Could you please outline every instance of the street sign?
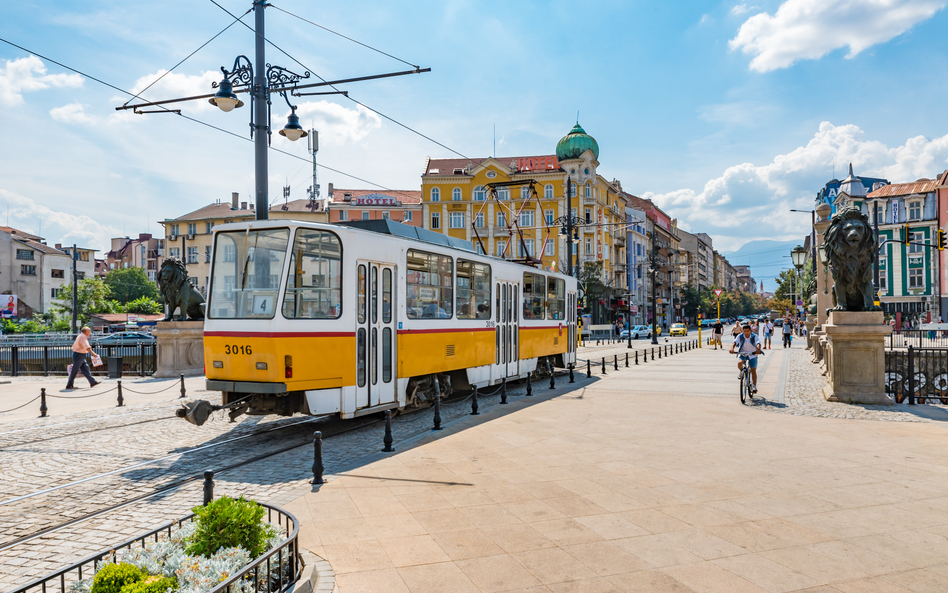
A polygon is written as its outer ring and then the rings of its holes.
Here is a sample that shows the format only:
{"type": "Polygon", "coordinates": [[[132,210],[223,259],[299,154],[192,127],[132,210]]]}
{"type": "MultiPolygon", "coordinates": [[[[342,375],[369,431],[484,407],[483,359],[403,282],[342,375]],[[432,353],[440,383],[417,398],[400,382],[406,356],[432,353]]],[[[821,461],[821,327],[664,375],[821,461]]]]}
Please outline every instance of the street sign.
{"type": "Polygon", "coordinates": [[[723,292],[723,290],[721,289],[714,289],[714,294],[718,297],[720,297],[723,292]]]}
{"type": "Polygon", "coordinates": [[[801,306],[805,303],[801,300],[797,300],[796,304],[797,306],[801,306]]]}
{"type": "Polygon", "coordinates": [[[631,313],[633,314],[637,314],[638,312],[638,306],[636,305],[632,305],[631,308],[631,313]]]}

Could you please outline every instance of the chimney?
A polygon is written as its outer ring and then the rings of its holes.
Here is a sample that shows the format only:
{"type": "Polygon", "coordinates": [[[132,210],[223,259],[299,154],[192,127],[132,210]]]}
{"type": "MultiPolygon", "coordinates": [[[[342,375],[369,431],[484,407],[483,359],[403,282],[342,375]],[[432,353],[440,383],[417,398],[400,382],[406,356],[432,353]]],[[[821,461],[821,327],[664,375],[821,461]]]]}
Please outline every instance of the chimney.
{"type": "Polygon", "coordinates": [[[238,207],[238,199],[239,193],[237,192],[232,192],[232,208],[236,210],[238,207]]]}
{"type": "Polygon", "coordinates": [[[55,244],[55,248],[60,250],[62,249],[62,245],[60,244],[55,244]]]}
{"type": "Polygon", "coordinates": [[[333,194],[334,188],[333,183],[329,183],[328,186],[328,197],[331,201],[333,194]]]}
{"type": "Polygon", "coordinates": [[[241,210],[246,210],[247,208],[247,202],[241,202],[240,207],[241,210]]]}

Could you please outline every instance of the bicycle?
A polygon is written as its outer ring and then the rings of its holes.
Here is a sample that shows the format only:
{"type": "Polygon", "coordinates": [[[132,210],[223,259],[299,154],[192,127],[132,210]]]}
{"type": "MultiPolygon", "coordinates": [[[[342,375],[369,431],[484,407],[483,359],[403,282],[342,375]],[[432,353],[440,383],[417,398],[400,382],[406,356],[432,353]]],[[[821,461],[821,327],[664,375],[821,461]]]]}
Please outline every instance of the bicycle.
{"type": "MultiPolygon", "coordinates": [[[[744,353],[738,354],[738,358],[744,361],[745,363],[741,370],[741,374],[739,386],[739,390],[740,400],[742,404],[746,404],[746,396],[753,400],[750,366],[748,363],[751,355],[744,353]]],[[[757,356],[764,356],[764,352],[760,352],[757,356]]]]}

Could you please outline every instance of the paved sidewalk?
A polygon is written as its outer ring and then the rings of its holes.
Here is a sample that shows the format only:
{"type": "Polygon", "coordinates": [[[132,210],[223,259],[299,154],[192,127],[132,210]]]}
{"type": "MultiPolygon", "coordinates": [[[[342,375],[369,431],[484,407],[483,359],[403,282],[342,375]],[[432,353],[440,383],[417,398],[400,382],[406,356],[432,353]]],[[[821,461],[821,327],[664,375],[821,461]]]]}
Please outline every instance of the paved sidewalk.
{"type": "MultiPolygon", "coordinates": [[[[770,413],[738,403],[735,359],[720,352],[702,349],[650,362],[568,386],[562,380],[555,391],[537,388],[536,395],[465,418],[413,442],[395,439],[396,454],[378,454],[286,506],[302,520],[301,544],[331,562],[341,593],[381,592],[392,593],[532,591],[536,593],[665,591],[676,592],[944,592],[948,584],[948,423],[873,422],[770,413]]],[[[773,399],[783,397],[791,353],[773,349],[761,363],[760,394],[773,399]]]]}

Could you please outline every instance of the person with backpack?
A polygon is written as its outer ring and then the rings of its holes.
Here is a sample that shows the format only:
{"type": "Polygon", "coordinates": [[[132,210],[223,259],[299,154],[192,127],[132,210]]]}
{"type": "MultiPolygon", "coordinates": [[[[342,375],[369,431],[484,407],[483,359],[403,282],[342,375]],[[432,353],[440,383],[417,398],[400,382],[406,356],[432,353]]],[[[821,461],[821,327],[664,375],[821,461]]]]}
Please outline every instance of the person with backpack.
{"type": "Polygon", "coordinates": [[[738,335],[731,347],[729,352],[733,354],[737,351],[741,358],[738,363],[739,374],[738,379],[742,378],[744,365],[746,359],[750,369],[752,383],[751,392],[756,393],[758,355],[761,355],[761,343],[757,334],[752,331],[750,322],[746,321],[741,324],[742,333],[738,335]]]}

